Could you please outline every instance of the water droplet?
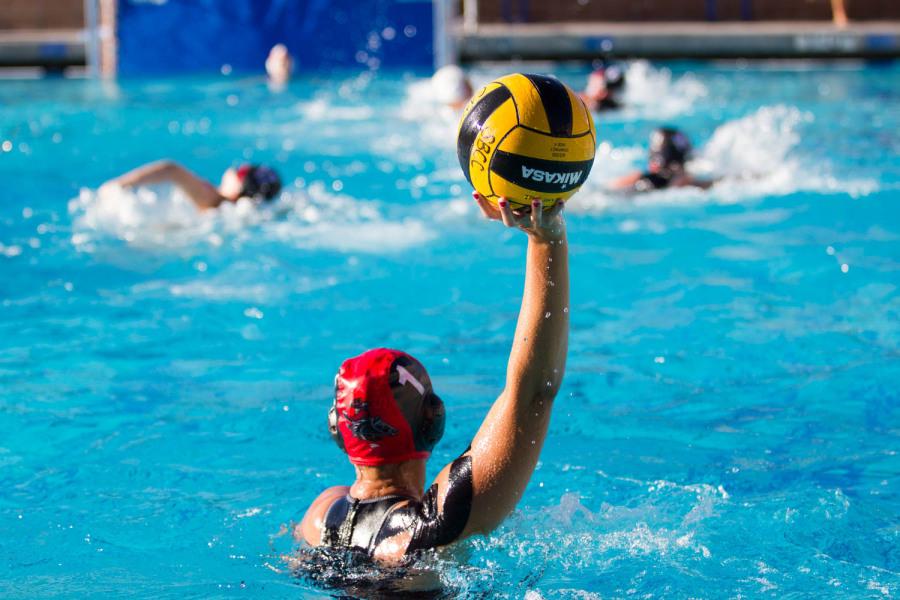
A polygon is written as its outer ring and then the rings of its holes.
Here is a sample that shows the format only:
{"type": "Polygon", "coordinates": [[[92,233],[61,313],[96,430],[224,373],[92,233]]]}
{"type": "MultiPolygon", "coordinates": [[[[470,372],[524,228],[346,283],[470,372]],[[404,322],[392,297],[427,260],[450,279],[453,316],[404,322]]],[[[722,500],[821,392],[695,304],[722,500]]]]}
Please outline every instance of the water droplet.
{"type": "Polygon", "coordinates": [[[568,313],[569,311],[568,307],[565,307],[563,310],[564,313],[568,313]]]}
{"type": "Polygon", "coordinates": [[[832,256],[835,254],[835,250],[834,247],[829,245],[826,249],[826,253],[830,256],[832,256]]]}
{"type": "Polygon", "coordinates": [[[255,307],[250,307],[245,309],[243,313],[247,318],[261,319],[265,316],[262,311],[255,307]]]}
{"type": "Polygon", "coordinates": [[[664,356],[658,356],[654,358],[654,362],[658,364],[663,364],[667,361],[666,360],[664,356]]]}
{"type": "Polygon", "coordinates": [[[849,270],[849,266],[847,263],[843,263],[842,265],[841,263],[841,270],[843,273],[847,273],[849,270]]]}

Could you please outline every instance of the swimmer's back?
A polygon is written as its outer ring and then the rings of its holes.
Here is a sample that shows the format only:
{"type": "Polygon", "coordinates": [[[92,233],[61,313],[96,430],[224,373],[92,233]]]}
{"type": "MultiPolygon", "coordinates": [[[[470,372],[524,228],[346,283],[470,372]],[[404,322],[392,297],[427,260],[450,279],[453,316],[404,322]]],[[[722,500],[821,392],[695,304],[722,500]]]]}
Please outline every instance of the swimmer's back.
{"type": "Polygon", "coordinates": [[[358,551],[381,560],[395,560],[418,551],[435,548],[453,543],[462,537],[471,511],[473,493],[471,456],[465,454],[451,463],[446,481],[446,494],[441,494],[437,483],[433,484],[420,499],[396,495],[361,500],[352,497],[347,486],[338,486],[323,492],[311,508],[312,519],[304,519],[299,534],[311,545],[358,551]]]}

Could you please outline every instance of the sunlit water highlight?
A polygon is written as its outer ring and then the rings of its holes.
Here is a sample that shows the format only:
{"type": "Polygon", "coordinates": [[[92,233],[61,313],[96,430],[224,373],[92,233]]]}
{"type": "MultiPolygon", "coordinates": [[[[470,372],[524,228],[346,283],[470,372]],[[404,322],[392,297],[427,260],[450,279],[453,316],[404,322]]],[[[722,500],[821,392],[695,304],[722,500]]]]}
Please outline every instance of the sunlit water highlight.
{"type": "MultiPolygon", "coordinates": [[[[421,77],[371,74],[304,80],[275,95],[258,79],[129,81],[118,85],[54,80],[0,83],[0,452],[0,596],[21,598],[105,594],[165,597],[322,597],[326,593],[282,558],[296,549],[284,531],[322,487],[348,481],[351,471],[329,440],[324,424],[334,370],[342,358],[374,344],[403,347],[424,360],[449,408],[448,429],[429,473],[463,450],[501,385],[521,288],[523,239],[479,220],[455,160],[455,114],[432,104],[421,77]],[[275,164],[288,182],[281,200],[261,210],[243,202],[216,213],[198,213],[176,190],[99,188],[103,181],[141,162],[172,156],[213,180],[231,163],[247,159],[275,164]]],[[[900,249],[898,67],[833,65],[637,65],[632,66],[627,109],[599,118],[600,153],[589,182],[568,208],[572,258],[572,334],[568,371],[542,460],[519,509],[497,532],[426,562],[450,596],[522,598],[669,597],[893,597],[900,591],[897,515],[900,249]],[[642,165],[650,130],[660,122],[679,124],[696,142],[694,170],[719,180],[710,192],[678,190],[653,193],[634,201],[605,191],[605,182],[642,165]]],[[[546,66],[577,87],[586,70],[546,66]]],[[[476,85],[512,69],[475,71],[476,85]]]]}

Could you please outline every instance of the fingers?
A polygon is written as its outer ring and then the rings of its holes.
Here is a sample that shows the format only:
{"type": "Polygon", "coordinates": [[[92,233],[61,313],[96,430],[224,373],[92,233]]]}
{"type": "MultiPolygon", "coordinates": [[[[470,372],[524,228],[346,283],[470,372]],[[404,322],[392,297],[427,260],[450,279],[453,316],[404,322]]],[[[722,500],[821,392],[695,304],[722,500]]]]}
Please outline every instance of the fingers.
{"type": "Polygon", "coordinates": [[[533,199],[531,206],[531,225],[536,231],[542,227],[543,219],[543,210],[542,201],[539,199],[533,199]]]}
{"type": "Polygon", "coordinates": [[[550,221],[560,215],[560,213],[564,210],[565,206],[565,201],[560,200],[548,211],[546,217],[546,221],[550,221]]]}
{"type": "Polygon", "coordinates": [[[473,192],[473,197],[478,205],[483,215],[490,220],[500,220],[500,212],[488,201],[477,192],[473,192]]]}
{"type": "Polygon", "coordinates": [[[505,197],[500,197],[498,202],[499,206],[500,215],[503,222],[507,227],[517,227],[516,219],[509,205],[509,203],[505,197]]]}
{"type": "Polygon", "coordinates": [[[543,235],[542,231],[553,226],[556,220],[565,208],[565,201],[558,201],[549,210],[543,211],[543,201],[539,199],[532,199],[531,206],[517,210],[513,209],[508,199],[504,197],[499,197],[496,205],[477,192],[473,192],[472,196],[485,218],[492,220],[501,220],[506,227],[522,229],[532,234],[543,235]]]}

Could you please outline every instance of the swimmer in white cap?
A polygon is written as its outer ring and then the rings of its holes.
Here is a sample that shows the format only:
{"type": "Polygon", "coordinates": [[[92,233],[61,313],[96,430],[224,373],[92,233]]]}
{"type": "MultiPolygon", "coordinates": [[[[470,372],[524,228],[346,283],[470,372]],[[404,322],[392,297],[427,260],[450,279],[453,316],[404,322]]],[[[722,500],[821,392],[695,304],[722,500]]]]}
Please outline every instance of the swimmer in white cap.
{"type": "Polygon", "coordinates": [[[256,201],[270,201],[281,191],[281,180],[277,173],[269,166],[245,164],[227,169],[223,174],[219,186],[215,186],[174,161],[168,160],[161,160],[141,166],[105,184],[115,184],[125,188],[164,183],[176,185],[201,209],[215,208],[225,202],[235,202],[241,198],[249,198],[256,201]]]}
{"type": "Polygon", "coordinates": [[[431,83],[434,98],[438,102],[456,110],[462,109],[471,97],[473,93],[472,85],[463,70],[458,65],[447,65],[442,67],[432,76],[431,83]]]}

